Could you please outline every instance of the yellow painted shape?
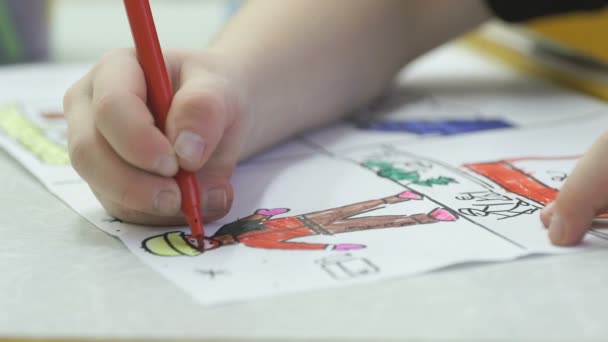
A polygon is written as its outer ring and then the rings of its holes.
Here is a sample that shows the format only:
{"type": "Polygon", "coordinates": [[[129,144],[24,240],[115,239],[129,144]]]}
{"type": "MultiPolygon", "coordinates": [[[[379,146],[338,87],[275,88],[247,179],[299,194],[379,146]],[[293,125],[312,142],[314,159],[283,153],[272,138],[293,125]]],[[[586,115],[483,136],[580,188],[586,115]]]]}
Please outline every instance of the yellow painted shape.
{"type": "Polygon", "coordinates": [[[185,236],[183,232],[171,232],[167,234],[167,239],[176,250],[180,253],[184,255],[191,256],[195,256],[201,253],[192,247],[186,240],[185,236]]]}
{"type": "Polygon", "coordinates": [[[165,234],[148,238],[143,241],[143,247],[148,251],[156,255],[163,256],[177,256],[182,255],[174,249],[169,245],[165,239],[165,234]]]}
{"type": "Polygon", "coordinates": [[[608,32],[608,10],[602,10],[600,11],[579,13],[550,17],[536,20],[526,25],[531,29],[546,38],[584,54],[608,63],[608,42],[606,39],[608,32]]]}
{"type": "Polygon", "coordinates": [[[52,165],[70,165],[68,152],[64,147],[53,141],[48,138],[41,129],[34,124],[19,110],[17,106],[11,105],[10,106],[0,107],[0,133],[3,133],[20,144],[43,162],[52,165]]]}
{"type": "Polygon", "coordinates": [[[156,255],[163,256],[182,256],[180,255],[195,256],[201,253],[187,243],[183,232],[175,231],[177,232],[171,232],[149,238],[143,241],[143,247],[150,252],[156,255]]]}
{"type": "Polygon", "coordinates": [[[529,74],[541,78],[545,78],[560,84],[602,99],[608,101],[608,85],[592,80],[579,77],[571,72],[568,72],[550,65],[541,63],[531,56],[527,56],[508,46],[484,37],[477,33],[473,33],[464,37],[462,40],[465,44],[486,55],[496,59],[508,65],[525,74],[529,74]]]}

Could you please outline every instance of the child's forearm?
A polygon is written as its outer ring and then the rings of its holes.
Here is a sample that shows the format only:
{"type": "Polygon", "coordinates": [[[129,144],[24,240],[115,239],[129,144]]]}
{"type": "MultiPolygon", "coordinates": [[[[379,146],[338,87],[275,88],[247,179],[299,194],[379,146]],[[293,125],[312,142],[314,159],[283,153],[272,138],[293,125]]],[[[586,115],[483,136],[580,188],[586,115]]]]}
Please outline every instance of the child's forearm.
{"type": "Polygon", "coordinates": [[[251,0],[240,12],[211,46],[240,70],[242,86],[247,90],[245,103],[252,115],[251,128],[242,150],[242,156],[246,157],[278,141],[301,131],[330,121],[377,96],[390,82],[397,71],[407,62],[431,48],[476,26],[490,16],[481,0],[450,1],[446,0],[289,0],[251,0]]]}

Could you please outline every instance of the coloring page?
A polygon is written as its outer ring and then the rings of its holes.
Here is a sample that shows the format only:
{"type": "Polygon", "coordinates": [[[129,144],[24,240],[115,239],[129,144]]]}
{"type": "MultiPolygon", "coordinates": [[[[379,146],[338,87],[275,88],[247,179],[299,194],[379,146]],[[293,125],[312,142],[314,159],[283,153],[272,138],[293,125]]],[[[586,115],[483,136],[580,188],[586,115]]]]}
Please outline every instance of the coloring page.
{"type": "Polygon", "coordinates": [[[607,246],[608,233],[594,228],[579,248],[552,247],[538,217],[541,209],[553,200],[577,161],[608,125],[605,108],[598,101],[519,75],[514,75],[457,47],[425,60],[429,64],[404,71],[401,85],[383,99],[340,122],[301,135],[239,165],[232,180],[236,196],[231,211],[219,221],[206,225],[205,253],[200,252],[186,227],[151,227],[129,224],[108,216],[85,183],[71,167],[66,144],[66,123],[57,101],[8,102],[0,107],[0,144],[52,192],[96,226],[121,240],[137,257],[205,305],[211,305],[308,290],[337,287],[421,273],[464,262],[509,260],[532,254],[570,253],[607,246]],[[456,71],[453,82],[468,73],[470,83],[457,85],[425,76],[416,70],[451,65],[441,60],[447,54],[456,55],[464,65],[461,77],[456,71]],[[496,80],[483,77],[487,74],[501,76],[496,80]],[[484,93],[477,89],[487,83],[484,93]]]}

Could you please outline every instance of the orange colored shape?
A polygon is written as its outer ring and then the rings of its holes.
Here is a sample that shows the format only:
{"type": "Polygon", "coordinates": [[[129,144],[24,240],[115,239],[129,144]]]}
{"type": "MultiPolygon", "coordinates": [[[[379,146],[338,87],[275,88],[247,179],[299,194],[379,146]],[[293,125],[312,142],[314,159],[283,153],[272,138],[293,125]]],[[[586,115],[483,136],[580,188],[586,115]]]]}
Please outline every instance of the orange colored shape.
{"type": "Polygon", "coordinates": [[[327,248],[327,244],[295,242],[289,242],[288,240],[318,234],[305,226],[303,222],[296,217],[286,217],[265,221],[264,224],[268,227],[260,231],[254,231],[242,234],[237,237],[239,242],[249,247],[269,249],[304,250],[323,250],[327,248]]]}
{"type": "Polygon", "coordinates": [[[44,118],[53,120],[56,119],[65,119],[65,117],[64,113],[60,112],[44,112],[41,114],[44,118]]]}
{"type": "Polygon", "coordinates": [[[494,162],[473,164],[467,164],[464,166],[493,181],[508,191],[522,196],[535,201],[541,204],[546,205],[554,201],[558,194],[557,190],[546,185],[505,161],[494,162]]]}

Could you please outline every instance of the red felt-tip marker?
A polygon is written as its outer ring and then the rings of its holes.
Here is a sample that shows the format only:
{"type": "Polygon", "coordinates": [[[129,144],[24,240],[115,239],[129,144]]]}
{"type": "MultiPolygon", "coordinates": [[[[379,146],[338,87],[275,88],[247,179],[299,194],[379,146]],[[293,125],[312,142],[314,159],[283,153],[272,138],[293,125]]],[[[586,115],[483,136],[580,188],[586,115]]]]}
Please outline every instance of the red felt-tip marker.
{"type": "MultiPolygon", "coordinates": [[[[172,101],[173,93],[165,64],[148,0],[124,0],[125,7],[134,41],[138,60],[143,70],[146,82],[148,105],[155,118],[155,125],[164,133],[167,116],[172,101]]],[[[200,211],[200,196],[196,176],[192,173],[180,169],[176,177],[181,193],[182,205],[181,209],[186,217],[192,232],[192,237],[197,241],[197,246],[200,251],[204,251],[204,231],[200,211]]]]}

